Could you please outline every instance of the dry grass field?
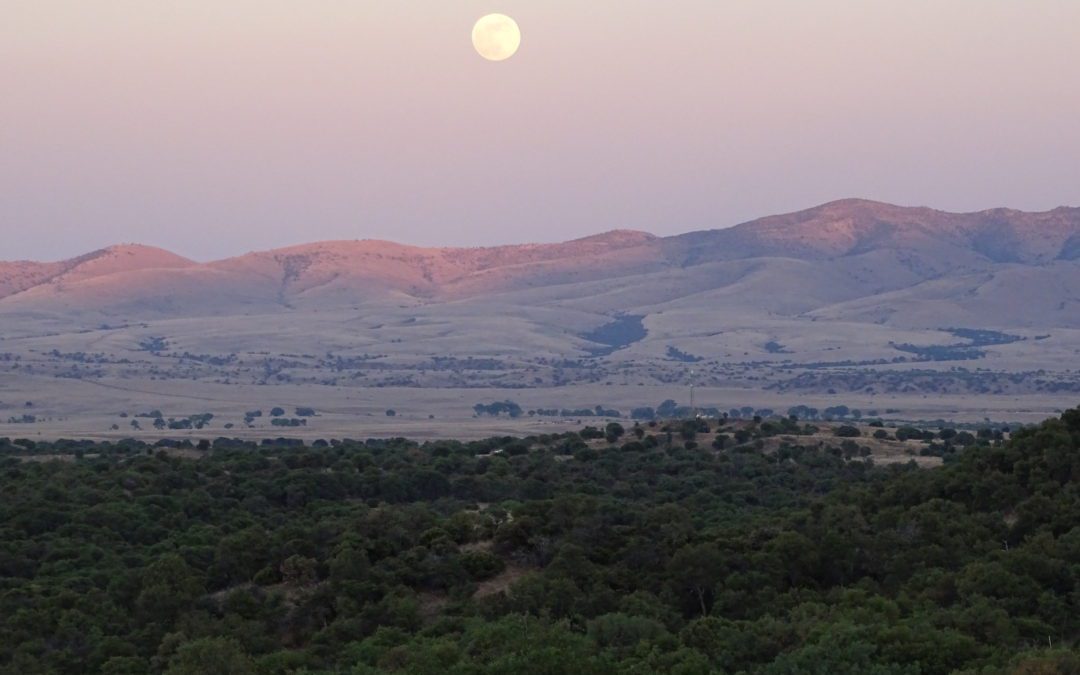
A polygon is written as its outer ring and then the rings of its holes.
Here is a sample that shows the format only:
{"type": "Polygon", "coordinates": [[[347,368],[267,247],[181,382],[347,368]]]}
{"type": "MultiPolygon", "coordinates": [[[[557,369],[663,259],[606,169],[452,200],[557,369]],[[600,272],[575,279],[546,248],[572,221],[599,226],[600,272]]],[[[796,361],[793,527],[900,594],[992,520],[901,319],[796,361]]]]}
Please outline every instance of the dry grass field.
{"type": "Polygon", "coordinates": [[[476,418],[473,405],[511,399],[526,409],[614,408],[627,415],[634,407],[656,406],[668,398],[687,406],[691,382],[696,388],[696,406],[724,409],[746,406],[783,411],[798,404],[821,408],[844,405],[900,420],[1038,421],[1080,400],[1080,329],[1008,330],[1011,342],[980,347],[981,359],[917,361],[895,345],[926,347],[967,343],[949,332],[778,317],[757,319],[696,308],[669,307],[643,316],[644,337],[606,354],[587,351],[598,346],[582,336],[612,320],[599,314],[508,304],[502,307],[463,301],[423,306],[381,306],[353,312],[296,311],[286,314],[159,320],[119,326],[60,329],[47,323],[24,322],[22,336],[5,330],[0,343],[0,436],[89,437],[155,436],[153,427],[131,428],[132,415],[159,410],[168,418],[213,413],[212,423],[188,436],[296,436],[305,438],[522,434],[578,427],[576,417],[476,418]],[[302,428],[270,427],[266,414],[277,405],[291,414],[298,407],[311,407],[318,413],[302,428]],[[264,411],[249,429],[244,423],[245,412],[264,411]]]}
{"type": "Polygon", "coordinates": [[[131,427],[132,415],[159,409],[167,418],[212,413],[214,420],[193,434],[336,436],[523,433],[578,425],[574,415],[476,419],[472,405],[511,399],[527,410],[655,407],[668,398],[687,406],[691,383],[697,388],[697,406],[770,408],[850,406],[896,420],[1038,421],[1080,401],[1080,209],[1061,209],[1037,215],[1005,210],[960,215],[850,200],[728,228],[663,238],[637,232],[612,232],[561,244],[462,249],[426,249],[383,242],[326,242],[255,253],[203,265],[148,246],[119,246],[58,263],[0,263],[0,435],[152,435],[159,430],[131,427]],[[244,423],[244,413],[310,406],[318,413],[303,427],[270,427],[266,416],[244,423]]]}
{"type": "MultiPolygon", "coordinates": [[[[690,398],[687,385],[614,386],[587,384],[524,389],[379,387],[375,388],[314,385],[249,385],[177,380],[125,379],[76,380],[37,376],[14,376],[0,373],[0,436],[48,439],[61,438],[119,439],[124,438],[212,438],[223,436],[246,438],[285,437],[309,439],[389,437],[474,439],[498,435],[523,435],[570,430],[605,421],[595,417],[475,416],[473,405],[511,399],[527,411],[542,408],[614,408],[626,415],[636,406],[654,406],[669,398],[685,405],[690,398]],[[208,412],[215,416],[202,430],[153,429],[151,419],[133,417],[156,410],[175,420],[208,412]],[[302,427],[271,426],[269,412],[277,405],[285,410],[285,418],[292,418],[297,407],[310,407],[317,413],[302,427]],[[246,411],[263,411],[250,427],[243,422],[246,411]],[[9,418],[33,414],[34,423],[9,423],[9,418]],[[132,420],[141,423],[138,431],[131,427],[132,420]]],[[[939,418],[957,422],[1004,421],[1036,422],[1053,414],[1066,403],[1048,395],[986,396],[974,399],[966,395],[934,396],[895,394],[877,396],[783,393],[742,388],[698,387],[695,392],[696,404],[724,409],[746,406],[784,411],[791,405],[810,405],[822,409],[834,405],[845,405],[879,413],[885,420],[931,420],[939,418]]]]}

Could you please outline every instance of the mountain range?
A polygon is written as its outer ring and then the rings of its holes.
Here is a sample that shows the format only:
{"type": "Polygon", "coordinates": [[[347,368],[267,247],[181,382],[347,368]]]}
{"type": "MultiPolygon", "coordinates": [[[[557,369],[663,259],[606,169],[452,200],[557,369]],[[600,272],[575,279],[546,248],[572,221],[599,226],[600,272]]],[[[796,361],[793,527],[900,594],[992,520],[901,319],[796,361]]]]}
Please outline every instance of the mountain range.
{"type": "Polygon", "coordinates": [[[563,243],[469,248],[425,248],[372,240],[319,242],[253,253],[201,264],[161,249],[138,245],[118,245],[59,262],[0,262],[0,315],[32,315],[91,321],[118,318],[134,320],[285,312],[298,309],[329,309],[387,302],[426,305],[497,298],[531,304],[563,304],[611,316],[690,300],[700,306],[777,316],[879,323],[908,327],[956,325],[1080,327],[1080,208],[1060,208],[1040,214],[1001,209],[961,214],[848,199],[791,214],[767,217],[728,228],[661,237],[638,231],[613,231],[563,243]]]}

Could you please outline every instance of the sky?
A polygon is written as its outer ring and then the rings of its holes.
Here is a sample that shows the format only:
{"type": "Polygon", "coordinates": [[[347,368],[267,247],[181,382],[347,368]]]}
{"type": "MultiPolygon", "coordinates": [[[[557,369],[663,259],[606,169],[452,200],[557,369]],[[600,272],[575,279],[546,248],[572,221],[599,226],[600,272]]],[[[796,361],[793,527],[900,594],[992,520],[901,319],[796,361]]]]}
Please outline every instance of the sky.
{"type": "Polygon", "coordinates": [[[0,4],[0,259],[60,259],[116,243],[144,243],[203,260],[315,240],[376,238],[430,246],[558,241],[622,227],[666,234],[725,226],[850,196],[963,211],[1005,206],[1032,211],[1080,204],[1080,2],[1069,0],[184,0],[3,0],[0,4]],[[471,47],[473,22],[491,11],[512,15],[524,34],[520,51],[504,63],[485,62],[471,47]]]}

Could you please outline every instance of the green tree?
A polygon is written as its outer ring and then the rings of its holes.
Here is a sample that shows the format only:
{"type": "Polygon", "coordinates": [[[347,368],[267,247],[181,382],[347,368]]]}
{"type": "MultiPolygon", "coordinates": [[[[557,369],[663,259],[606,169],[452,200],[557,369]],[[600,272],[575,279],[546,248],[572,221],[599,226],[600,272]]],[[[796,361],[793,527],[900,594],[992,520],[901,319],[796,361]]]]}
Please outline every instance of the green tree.
{"type": "Polygon", "coordinates": [[[149,565],[142,576],[141,587],[136,603],[141,615],[150,620],[168,624],[177,616],[180,611],[188,607],[193,601],[204,593],[204,584],[182,558],[175,554],[165,554],[149,565]]]}
{"type": "Polygon", "coordinates": [[[624,435],[625,431],[624,427],[619,422],[609,422],[605,428],[607,441],[614,443],[624,435]]]}
{"type": "Polygon", "coordinates": [[[672,577],[671,582],[675,590],[681,594],[690,594],[700,610],[702,616],[708,615],[712,600],[713,590],[724,574],[724,561],[717,547],[712,544],[698,544],[682,547],[674,556],[668,566],[668,572],[672,577]]]}
{"type": "Polygon", "coordinates": [[[229,638],[202,638],[180,646],[169,660],[165,675],[255,675],[256,671],[253,662],[236,640],[229,638]]]}

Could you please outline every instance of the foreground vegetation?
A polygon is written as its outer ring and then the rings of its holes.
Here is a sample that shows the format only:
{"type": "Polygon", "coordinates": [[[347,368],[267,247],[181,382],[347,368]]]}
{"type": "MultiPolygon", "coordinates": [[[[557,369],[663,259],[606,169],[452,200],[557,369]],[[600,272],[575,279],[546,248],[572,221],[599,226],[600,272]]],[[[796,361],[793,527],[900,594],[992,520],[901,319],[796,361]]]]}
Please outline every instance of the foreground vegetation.
{"type": "Polygon", "coordinates": [[[0,443],[0,673],[507,673],[756,673],[785,674],[1074,673],[1080,666],[1073,649],[1080,630],[1080,410],[1009,438],[969,436],[972,446],[945,453],[942,468],[877,467],[862,453],[806,442],[793,422],[781,450],[764,452],[754,440],[764,422],[635,426],[535,438],[417,444],[405,440],[257,445],[223,440],[197,448],[150,447],[140,443],[0,443]]]}

